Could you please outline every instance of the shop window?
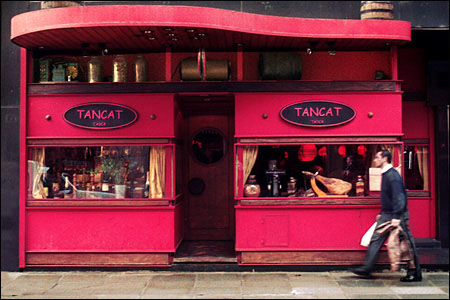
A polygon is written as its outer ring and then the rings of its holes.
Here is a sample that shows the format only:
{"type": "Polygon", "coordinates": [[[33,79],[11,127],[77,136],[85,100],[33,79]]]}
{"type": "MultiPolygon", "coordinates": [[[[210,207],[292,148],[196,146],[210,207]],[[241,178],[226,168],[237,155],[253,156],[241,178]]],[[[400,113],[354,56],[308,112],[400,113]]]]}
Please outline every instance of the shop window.
{"type": "Polygon", "coordinates": [[[203,128],[197,133],[193,137],[191,142],[192,146],[192,153],[195,160],[203,164],[213,164],[219,161],[224,157],[226,149],[226,141],[224,135],[218,130],[214,128],[203,128]]]}
{"type": "Polygon", "coordinates": [[[429,155],[428,146],[424,145],[405,145],[404,152],[404,161],[405,181],[406,189],[410,190],[414,190],[429,191],[429,155]]]}
{"type": "MultiPolygon", "coordinates": [[[[248,183],[249,176],[253,175],[250,180],[253,184],[255,179],[260,188],[259,197],[361,197],[379,194],[381,183],[381,169],[374,166],[373,160],[376,152],[387,148],[392,154],[392,164],[401,173],[402,165],[401,144],[315,144],[267,145],[237,146],[243,149],[237,152],[242,154],[237,156],[236,170],[242,170],[241,174],[237,173],[235,177],[242,176],[241,183],[248,183]]],[[[238,185],[239,180],[235,180],[238,185]]]]}
{"type": "Polygon", "coordinates": [[[64,146],[62,147],[30,147],[28,165],[28,199],[55,198],[94,199],[123,198],[165,198],[165,191],[166,147],[160,146],[64,146]]]}

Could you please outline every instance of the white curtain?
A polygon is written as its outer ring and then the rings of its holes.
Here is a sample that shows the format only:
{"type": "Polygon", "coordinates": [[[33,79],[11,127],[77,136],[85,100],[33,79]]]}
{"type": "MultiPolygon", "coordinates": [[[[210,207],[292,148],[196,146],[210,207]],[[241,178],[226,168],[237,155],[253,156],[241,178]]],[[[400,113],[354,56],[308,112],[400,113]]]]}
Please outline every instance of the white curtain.
{"type": "Polygon", "coordinates": [[[31,166],[29,165],[32,169],[31,171],[32,177],[32,198],[39,199],[46,198],[46,195],[41,178],[45,173],[42,173],[42,168],[44,168],[45,158],[45,147],[37,147],[32,149],[31,159],[32,163],[31,166]]]}
{"type": "Polygon", "coordinates": [[[429,183],[428,185],[429,179],[428,158],[428,147],[426,146],[416,146],[417,151],[417,155],[419,171],[422,177],[423,181],[423,190],[428,190],[429,188],[429,183]]]}

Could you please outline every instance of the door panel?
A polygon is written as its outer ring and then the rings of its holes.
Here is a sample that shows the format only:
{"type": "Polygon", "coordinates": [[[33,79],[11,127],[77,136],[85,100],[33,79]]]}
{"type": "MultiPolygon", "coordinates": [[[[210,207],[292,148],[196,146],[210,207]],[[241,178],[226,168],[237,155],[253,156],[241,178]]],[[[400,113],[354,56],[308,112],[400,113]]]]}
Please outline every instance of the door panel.
{"type": "Polygon", "coordinates": [[[186,188],[187,208],[186,239],[191,240],[230,240],[234,238],[233,184],[233,170],[232,166],[233,158],[233,144],[234,124],[232,116],[228,115],[191,115],[186,118],[186,137],[187,173],[187,186],[192,179],[196,179],[196,185],[190,190],[186,188]],[[210,135],[217,136],[217,132],[223,136],[223,147],[217,143],[217,139],[208,139],[210,135]],[[218,155],[215,149],[221,147],[225,150],[222,158],[218,160],[218,155]],[[198,156],[198,149],[202,150],[206,157],[198,156]],[[192,149],[196,147],[197,153],[192,149]],[[193,137],[204,137],[199,139],[193,137]]]}

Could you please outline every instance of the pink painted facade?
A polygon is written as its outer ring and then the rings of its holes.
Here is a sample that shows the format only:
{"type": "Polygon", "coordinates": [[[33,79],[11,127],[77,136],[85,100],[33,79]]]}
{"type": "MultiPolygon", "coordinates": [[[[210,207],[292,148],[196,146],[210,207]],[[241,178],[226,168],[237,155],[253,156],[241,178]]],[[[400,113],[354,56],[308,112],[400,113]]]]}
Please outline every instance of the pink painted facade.
{"type": "MultiPolygon", "coordinates": [[[[358,242],[373,221],[380,208],[376,192],[351,199],[351,204],[343,197],[336,196],[333,203],[326,202],[327,198],[314,197],[323,203],[301,204],[307,197],[247,198],[243,196],[243,146],[299,146],[305,144],[340,146],[391,144],[396,147],[394,165],[405,172],[401,151],[410,139],[429,139],[429,189],[410,196],[411,230],[415,238],[434,238],[436,234],[435,221],[433,123],[432,112],[418,103],[404,103],[397,68],[397,45],[410,41],[410,23],[401,21],[376,21],[281,18],[197,7],[143,6],[125,6],[75,7],[26,13],[13,18],[11,40],[23,47],[21,59],[21,97],[20,210],[20,268],[29,267],[27,256],[35,254],[80,253],[84,254],[107,253],[167,254],[167,262],[143,266],[170,266],[180,244],[186,237],[189,219],[187,214],[195,202],[186,198],[188,181],[184,172],[190,153],[187,119],[196,113],[196,106],[184,99],[194,95],[206,102],[215,97],[233,98],[231,136],[234,152],[228,179],[234,187],[232,202],[235,221],[232,225],[237,261],[244,252],[289,251],[364,251],[358,242]],[[126,36],[124,32],[136,32],[140,27],[160,31],[167,26],[183,29],[193,27],[207,31],[210,43],[223,43],[221,52],[211,52],[209,59],[228,58],[232,65],[231,81],[200,86],[180,80],[176,67],[181,60],[198,53],[187,50],[160,49],[158,44],[153,45],[156,50],[145,57],[155,59],[153,79],[144,83],[94,83],[95,89],[87,82],[50,84],[33,82],[32,75],[34,50],[39,39],[48,47],[64,51],[66,46],[80,47],[73,38],[62,44],[65,37],[82,32],[87,43],[99,42],[99,32],[108,33],[114,40],[110,46],[132,53],[145,52],[136,36],[126,36]],[[103,199],[95,199],[96,205],[53,204],[47,199],[44,205],[26,195],[28,163],[32,147],[111,146],[165,146],[165,198],[114,199],[129,201],[121,204],[102,204],[103,199]],[[322,49],[313,55],[300,54],[304,62],[301,82],[287,81],[286,85],[303,83],[301,87],[284,88],[281,81],[272,82],[273,86],[265,90],[252,84],[265,82],[257,80],[258,66],[256,52],[230,48],[240,38],[257,48],[258,44],[253,35],[261,35],[270,47],[283,46],[286,38],[295,38],[295,44],[306,46],[309,39],[334,40],[337,45],[348,43],[353,46],[334,57],[322,49]],[[73,126],[64,120],[63,115],[69,108],[88,103],[106,103],[126,106],[137,112],[137,119],[126,126],[105,130],[95,130],[73,126]],[[356,115],[349,121],[339,125],[320,128],[301,126],[287,122],[280,117],[280,112],[288,105],[310,101],[328,101],[343,104],[353,109],[356,115]],[[375,70],[383,70],[390,79],[375,81],[373,76],[375,70]],[[260,205],[246,205],[246,200],[263,200],[260,205]],[[43,37],[48,32],[60,37],[54,41],[43,37]],[[296,200],[285,205],[276,204],[277,200],[296,200]],[[79,88],[81,92],[68,91],[71,85],[79,88]],[[151,201],[167,201],[165,204],[152,205],[151,201]],[[113,86],[119,92],[109,92],[113,86]],[[386,42],[393,44],[386,49],[386,42]]],[[[211,119],[222,112],[208,114],[200,108],[211,119]]],[[[180,45],[189,50],[189,41],[180,45]]],[[[131,261],[122,265],[135,265],[131,261]]]]}

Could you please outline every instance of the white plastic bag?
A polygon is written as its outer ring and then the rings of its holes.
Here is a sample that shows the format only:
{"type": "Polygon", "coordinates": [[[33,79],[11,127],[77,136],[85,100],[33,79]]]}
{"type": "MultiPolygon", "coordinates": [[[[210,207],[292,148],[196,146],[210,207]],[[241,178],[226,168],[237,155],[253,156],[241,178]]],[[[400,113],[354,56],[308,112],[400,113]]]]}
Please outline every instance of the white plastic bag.
{"type": "Polygon", "coordinates": [[[377,222],[374,222],[374,223],[367,231],[363,236],[361,240],[360,245],[364,247],[368,247],[370,243],[371,239],[376,227],[377,222]]]}

